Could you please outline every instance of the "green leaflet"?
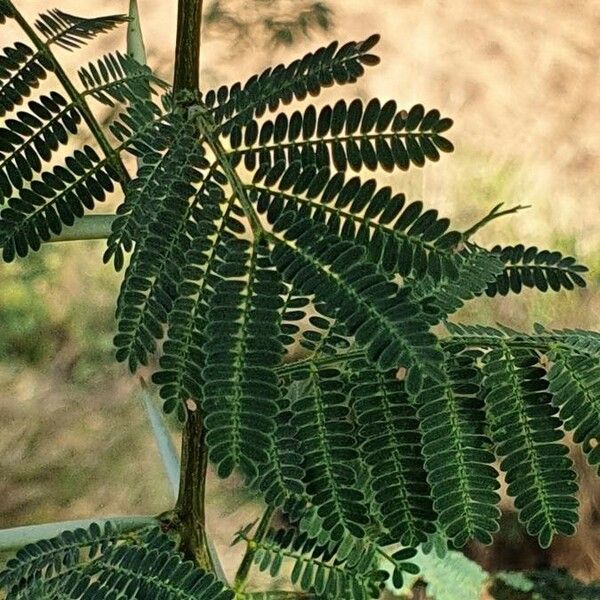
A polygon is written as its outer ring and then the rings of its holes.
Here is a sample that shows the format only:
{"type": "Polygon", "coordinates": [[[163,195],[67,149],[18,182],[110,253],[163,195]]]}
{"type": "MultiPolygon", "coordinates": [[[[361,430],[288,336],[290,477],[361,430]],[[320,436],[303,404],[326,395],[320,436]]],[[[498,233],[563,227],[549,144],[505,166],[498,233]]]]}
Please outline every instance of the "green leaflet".
{"type": "Polygon", "coordinates": [[[304,465],[306,491],[313,505],[317,507],[317,514],[322,520],[322,526],[334,542],[339,542],[345,535],[361,538],[369,521],[365,496],[360,488],[357,470],[359,453],[355,438],[353,425],[349,419],[350,409],[339,384],[339,371],[330,368],[310,372],[308,382],[297,399],[291,404],[292,424],[296,429],[304,465]]]}
{"type": "Polygon", "coordinates": [[[164,402],[164,410],[169,413],[176,410],[181,421],[185,420],[187,400],[192,399],[197,403],[201,402],[203,378],[202,372],[205,362],[205,355],[202,349],[205,338],[204,333],[209,300],[213,293],[217,278],[216,269],[222,260],[222,250],[225,244],[236,237],[233,228],[237,222],[233,200],[225,201],[222,190],[216,182],[209,181],[204,184],[201,199],[194,210],[194,220],[186,228],[191,239],[190,247],[185,254],[185,267],[182,272],[183,279],[177,290],[177,297],[167,319],[167,338],[163,345],[163,355],[160,359],[160,370],[154,374],[153,381],[161,386],[160,395],[164,402]]]}
{"type": "MultiPolygon", "coordinates": [[[[282,529],[270,532],[265,540],[257,542],[255,561],[261,571],[268,571],[272,577],[278,576],[286,564],[292,565],[290,577],[291,581],[306,592],[313,592],[326,599],[351,598],[358,600],[366,600],[379,597],[381,588],[386,576],[378,567],[378,547],[372,544],[355,542],[344,552],[343,558],[336,558],[336,553],[329,551],[326,547],[320,546],[308,536],[293,529],[282,529]]],[[[246,533],[243,529],[238,534],[236,541],[249,541],[246,533]]]]}
{"type": "Polygon", "coordinates": [[[537,356],[528,350],[511,350],[505,343],[496,350],[492,350],[484,359],[484,387],[486,391],[485,401],[492,435],[497,455],[503,459],[500,466],[506,477],[508,495],[514,497],[519,519],[525,524],[529,534],[537,536],[542,547],[548,547],[555,534],[573,535],[578,517],[577,512],[578,502],[574,496],[577,489],[576,477],[566,446],[559,443],[563,436],[560,419],[555,416],[556,409],[552,405],[544,369],[539,366],[537,356]]]}
{"type": "Polygon", "coordinates": [[[47,45],[56,44],[67,50],[77,49],[85,45],[90,40],[100,34],[111,30],[128,20],[125,15],[115,15],[92,18],[81,18],[56,9],[52,9],[46,13],[41,13],[35,24],[37,29],[41,32],[46,39],[47,45]]]}
{"type": "Polygon", "coordinates": [[[162,324],[166,322],[176,293],[175,282],[179,281],[185,253],[189,246],[186,225],[200,196],[196,186],[203,180],[210,165],[197,141],[197,130],[182,114],[173,113],[170,123],[165,122],[161,132],[163,137],[159,144],[167,149],[163,154],[156,152],[143,155],[137,179],[131,183],[127,192],[134,207],[131,213],[132,220],[138,217],[135,208],[140,206],[146,218],[143,232],[138,237],[135,250],[125,275],[117,304],[118,333],[115,339],[118,361],[128,360],[132,372],[140,364],[147,364],[148,355],[155,351],[155,339],[163,337],[162,324]]]}
{"type": "Polygon", "coordinates": [[[548,373],[549,385],[548,390],[552,395],[553,403],[560,408],[559,416],[567,430],[574,432],[574,441],[582,445],[588,461],[591,466],[596,466],[600,464],[600,453],[598,436],[600,432],[600,361],[588,356],[578,356],[568,352],[556,344],[547,356],[552,364],[548,373]]]}
{"type": "Polygon", "coordinates": [[[442,119],[437,110],[428,111],[414,127],[405,119],[406,111],[397,109],[395,101],[388,101],[382,106],[378,99],[373,99],[365,107],[358,98],[347,106],[345,100],[339,100],[333,107],[326,105],[318,112],[312,104],[302,112],[297,110],[288,117],[285,113],[280,113],[275,120],[263,121],[260,126],[254,119],[242,127],[234,126],[228,136],[228,143],[232,148],[231,159],[235,164],[243,159],[245,167],[252,171],[258,168],[269,168],[282,161],[289,165],[295,162],[301,163],[303,168],[314,166],[317,170],[327,167],[340,171],[352,170],[358,172],[364,167],[373,172],[379,168],[389,172],[396,168],[407,170],[410,164],[421,167],[425,164],[425,159],[436,162],[440,157],[439,151],[447,152],[452,150],[452,144],[439,134],[450,127],[453,122],[449,119],[442,119]]]}
{"type": "Polygon", "coordinates": [[[81,67],[78,72],[81,82],[85,89],[84,95],[89,95],[102,104],[113,107],[118,103],[135,103],[149,99],[154,90],[152,84],[163,87],[166,85],[156,78],[148,67],[137,62],[132,57],[116,52],[106,55],[95,62],[91,62],[85,67],[81,67]]]}
{"type": "Polygon", "coordinates": [[[490,251],[497,255],[505,265],[504,272],[486,289],[486,294],[491,297],[498,294],[505,295],[510,291],[519,294],[523,287],[532,288],[545,292],[549,290],[558,291],[562,289],[572,290],[576,287],[585,287],[586,283],[583,274],[589,270],[585,266],[577,264],[575,257],[564,256],[558,251],[540,250],[534,246],[527,248],[521,244],[507,247],[496,246],[490,251]]]}
{"type": "Polygon", "coordinates": [[[32,250],[36,251],[40,249],[42,243],[61,233],[64,225],[72,225],[76,218],[82,217],[86,209],[92,209],[97,202],[103,202],[107,194],[114,190],[114,182],[119,181],[119,177],[107,159],[102,160],[91,146],[84,146],[83,151],[77,150],[65,160],[64,166],[59,165],[43,173],[41,177],[31,182],[30,188],[21,190],[19,197],[14,197],[8,202],[8,206],[0,211],[0,244],[3,250],[3,259],[8,263],[17,256],[24,257],[32,250]]]}
{"type": "Polygon", "coordinates": [[[280,64],[273,68],[266,69],[262,74],[251,77],[243,86],[239,82],[230,87],[224,86],[207,92],[203,99],[220,131],[227,132],[234,125],[244,125],[254,117],[261,117],[266,110],[275,111],[282,104],[288,104],[295,98],[300,100],[305,98],[307,94],[318,95],[322,87],[335,83],[340,84],[352,83],[365,72],[363,64],[372,65],[377,63],[369,52],[377,43],[380,36],[374,35],[361,43],[350,42],[341,46],[336,42],[310,53],[286,66],[280,64]]]}
{"type": "Polygon", "coordinates": [[[0,55],[0,116],[4,117],[7,112],[13,110],[14,107],[23,103],[24,99],[31,95],[33,89],[39,87],[40,81],[46,78],[48,70],[52,67],[48,59],[38,52],[37,53],[28,45],[18,41],[13,47],[5,47],[0,55]]]}
{"type": "Polygon", "coordinates": [[[424,540],[428,532],[434,531],[432,524],[436,518],[431,501],[431,490],[427,482],[427,474],[421,453],[422,441],[416,409],[405,390],[403,382],[397,379],[394,372],[381,374],[362,361],[358,360],[351,363],[351,397],[352,407],[358,426],[357,434],[361,445],[361,452],[369,469],[368,489],[372,490],[375,504],[390,538],[406,546],[413,547],[424,540]]]}
{"type": "Polygon", "coordinates": [[[312,166],[304,168],[298,160],[290,165],[280,161],[272,167],[262,168],[255,173],[252,183],[247,188],[250,200],[255,203],[258,213],[265,213],[269,223],[274,224],[287,213],[296,213],[300,216],[310,218],[313,222],[326,224],[329,232],[341,238],[364,246],[371,261],[378,264],[388,274],[412,275],[418,280],[428,274],[435,282],[447,277],[453,279],[458,276],[454,248],[460,241],[460,233],[448,230],[450,220],[438,217],[436,210],[423,210],[423,203],[418,201],[407,204],[404,194],[393,195],[389,187],[378,188],[373,178],[363,183],[357,176],[346,180],[343,173],[333,171],[327,167],[318,170],[312,166]]]}
{"type": "MultiPolygon", "coordinates": [[[[428,326],[419,306],[412,302],[407,289],[400,290],[398,286],[381,275],[374,264],[364,258],[364,249],[333,235],[327,235],[324,227],[311,226],[309,220],[286,221],[286,238],[295,242],[295,248],[288,242],[277,241],[273,255],[273,261],[282,274],[284,279],[305,294],[315,294],[316,299],[334,308],[336,318],[345,324],[349,335],[355,336],[356,342],[367,349],[367,358],[384,371],[402,365],[409,369],[408,384],[411,390],[419,390],[424,373],[434,372],[441,355],[435,346],[435,336],[428,331],[428,326]]],[[[275,228],[282,228],[285,214],[275,228]]]]}
{"type": "Polygon", "coordinates": [[[268,463],[261,466],[254,484],[263,494],[266,503],[273,507],[284,507],[289,511],[293,511],[294,507],[306,505],[308,498],[305,488],[306,476],[302,451],[302,442],[297,424],[294,420],[292,407],[301,397],[304,392],[301,382],[286,382],[280,394],[278,411],[275,417],[275,430],[271,441],[268,463]],[[287,394],[283,391],[287,387],[287,394]]]}
{"type": "Polygon", "coordinates": [[[428,380],[423,391],[415,400],[418,410],[417,414],[423,437],[422,442],[426,468],[439,524],[444,533],[456,546],[462,546],[472,537],[484,543],[492,543],[491,534],[497,532],[500,513],[496,505],[499,501],[497,473],[493,466],[494,456],[489,450],[489,442],[485,432],[486,423],[480,389],[480,378],[476,365],[478,353],[465,352],[461,355],[446,355],[443,376],[436,380],[428,380]]]}
{"type": "Polygon", "coordinates": [[[65,598],[93,598],[114,599],[126,596],[174,600],[231,600],[234,596],[214,576],[196,569],[192,563],[186,561],[174,550],[172,541],[156,527],[132,533],[119,533],[108,522],[103,530],[94,523],[87,529],[67,530],[57,537],[31,544],[21,549],[0,574],[0,590],[6,592],[8,600],[61,600],[65,598]]]}
{"type": "Polygon", "coordinates": [[[224,245],[221,265],[216,269],[220,277],[207,304],[206,325],[202,350],[205,356],[203,372],[202,405],[204,413],[209,455],[216,464],[219,474],[224,477],[230,475],[235,467],[241,467],[244,472],[254,474],[261,464],[268,463],[273,434],[276,428],[275,417],[279,408],[280,390],[274,368],[281,362],[283,347],[279,339],[279,310],[283,302],[280,295],[284,290],[278,273],[272,266],[265,246],[256,240],[253,244],[241,239],[231,239],[224,245]]]}
{"type": "Polygon", "coordinates": [[[455,256],[455,264],[457,276],[454,280],[448,278],[437,281],[430,276],[421,279],[414,282],[413,293],[416,297],[427,301],[438,310],[432,316],[432,324],[435,324],[453,314],[468,301],[481,295],[488,287],[502,272],[502,263],[494,254],[484,249],[469,244],[455,256]]]}

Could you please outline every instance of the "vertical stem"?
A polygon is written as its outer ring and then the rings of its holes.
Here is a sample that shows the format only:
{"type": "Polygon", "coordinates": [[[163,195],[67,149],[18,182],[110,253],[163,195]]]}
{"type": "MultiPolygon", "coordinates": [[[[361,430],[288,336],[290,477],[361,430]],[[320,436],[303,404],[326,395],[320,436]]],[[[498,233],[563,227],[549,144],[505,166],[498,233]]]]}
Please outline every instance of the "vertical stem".
{"type": "MultiPolygon", "coordinates": [[[[188,559],[193,561],[204,570],[214,572],[215,568],[210,554],[206,532],[204,502],[208,458],[205,443],[205,433],[202,416],[198,410],[189,411],[182,438],[181,467],[179,494],[175,509],[176,518],[180,529],[181,541],[180,549],[188,559]]],[[[202,10],[202,0],[179,0],[174,85],[175,96],[181,91],[197,92],[199,85],[200,34],[202,10]]]]}
{"type": "Polygon", "coordinates": [[[206,533],[204,499],[207,468],[207,453],[205,447],[205,432],[200,414],[197,410],[189,412],[182,438],[181,472],[180,477],[179,494],[176,505],[175,510],[181,537],[180,549],[187,558],[206,571],[214,571],[214,567],[209,550],[206,533]]]}
{"type": "Polygon", "coordinates": [[[199,88],[200,35],[203,0],[179,0],[175,66],[174,73],[174,91],[179,92],[185,90],[196,92],[199,88]]]}

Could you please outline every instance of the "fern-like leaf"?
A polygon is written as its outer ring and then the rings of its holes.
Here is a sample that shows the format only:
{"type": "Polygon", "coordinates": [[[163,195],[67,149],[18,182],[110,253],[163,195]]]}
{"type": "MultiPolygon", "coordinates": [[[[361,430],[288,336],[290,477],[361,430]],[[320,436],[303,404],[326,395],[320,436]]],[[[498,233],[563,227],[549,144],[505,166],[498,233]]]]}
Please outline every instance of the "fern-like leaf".
{"type": "Polygon", "coordinates": [[[43,540],[26,546],[18,551],[15,557],[9,560],[0,575],[0,588],[8,591],[8,598],[11,599],[12,589],[19,590],[42,578],[50,578],[60,574],[62,570],[71,568],[81,562],[84,558],[92,560],[102,553],[111,545],[121,541],[139,539],[143,532],[123,533],[116,528],[108,521],[103,528],[94,523],[87,529],[79,528],[72,531],[68,530],[53,538],[43,540]]]}
{"type": "Polygon", "coordinates": [[[560,408],[559,415],[567,431],[574,431],[574,441],[582,445],[589,464],[600,468],[600,362],[596,359],[586,356],[578,356],[557,345],[548,355],[551,365],[548,375],[550,384],[548,390],[552,395],[553,403],[560,408]]]}
{"type": "Polygon", "coordinates": [[[558,291],[562,289],[572,290],[576,287],[586,287],[586,281],[581,275],[589,270],[585,266],[577,264],[576,259],[569,256],[565,257],[558,251],[540,250],[534,246],[526,248],[522,244],[504,247],[496,246],[490,251],[497,255],[505,265],[505,269],[495,282],[489,285],[486,291],[487,296],[493,297],[498,294],[505,295],[510,291],[514,293],[519,293],[523,287],[532,288],[545,292],[549,290],[558,291]]]}
{"type": "Polygon", "coordinates": [[[53,8],[46,13],[41,14],[35,24],[37,28],[45,37],[47,45],[54,44],[68,50],[72,50],[80,48],[100,34],[111,30],[127,21],[127,15],[114,15],[91,18],[78,17],[53,8]]]}
{"type": "Polygon", "coordinates": [[[183,265],[183,257],[190,243],[185,228],[194,207],[200,198],[195,186],[204,179],[202,172],[211,166],[197,140],[197,131],[184,115],[173,113],[160,130],[162,138],[155,141],[155,147],[166,149],[163,154],[155,150],[143,154],[143,161],[137,177],[128,187],[124,207],[131,203],[130,221],[123,219],[124,225],[115,222],[108,249],[119,250],[118,242],[113,242],[116,232],[122,239],[127,233],[127,226],[133,220],[145,218],[143,228],[138,234],[135,250],[123,281],[117,305],[118,334],[115,338],[118,361],[128,360],[132,372],[140,364],[147,364],[148,355],[155,351],[155,340],[163,337],[163,326],[171,309],[183,265]]]}
{"type": "Polygon", "coordinates": [[[293,418],[292,405],[299,399],[302,392],[302,384],[298,382],[293,382],[287,386],[288,390],[286,394],[282,392],[279,399],[279,409],[275,417],[275,429],[270,447],[268,464],[261,466],[257,480],[255,484],[263,494],[266,503],[274,507],[284,507],[288,512],[299,505],[304,507],[308,500],[305,488],[306,477],[303,465],[302,448],[298,427],[293,418]]]}
{"type": "Polygon", "coordinates": [[[63,600],[67,598],[101,598],[105,599],[130,598],[152,598],[168,600],[232,600],[234,594],[213,576],[198,569],[175,551],[173,541],[154,527],[132,533],[120,533],[109,524],[103,529],[94,523],[90,528],[64,532],[57,537],[31,544],[21,549],[0,574],[0,590],[6,592],[8,600],[63,600]]]}
{"type": "Polygon", "coordinates": [[[306,490],[323,521],[323,527],[333,541],[339,541],[346,535],[361,538],[364,534],[364,528],[369,522],[364,495],[359,486],[356,468],[352,463],[359,458],[352,424],[349,419],[350,409],[344,395],[339,389],[339,372],[333,368],[312,372],[298,398],[291,404],[292,424],[297,428],[306,477],[306,490]]]}
{"type": "Polygon", "coordinates": [[[258,169],[251,184],[246,186],[250,200],[255,203],[259,213],[265,213],[269,222],[274,223],[287,212],[295,212],[301,216],[310,218],[316,223],[325,223],[329,232],[342,238],[363,245],[372,261],[379,264],[386,273],[420,278],[428,274],[436,281],[445,276],[456,279],[456,271],[454,249],[461,239],[457,231],[448,231],[449,219],[439,218],[436,210],[423,210],[423,202],[417,201],[407,204],[404,194],[392,195],[390,187],[377,188],[375,180],[371,179],[363,183],[357,176],[346,180],[343,173],[333,172],[327,167],[317,170],[313,166],[303,169],[299,161],[290,165],[280,162],[271,168],[258,169]]]}
{"type": "Polygon", "coordinates": [[[33,89],[39,87],[41,81],[46,78],[48,72],[52,67],[51,61],[41,53],[36,53],[27,45],[19,41],[13,46],[4,48],[0,56],[0,118],[16,106],[22,104],[25,98],[29,97],[33,89]]]}
{"type": "Polygon", "coordinates": [[[191,239],[189,249],[185,255],[186,268],[182,272],[183,280],[178,287],[177,296],[167,320],[167,338],[163,345],[163,354],[160,359],[160,370],[154,374],[153,381],[160,385],[160,395],[164,402],[164,410],[168,413],[176,411],[181,421],[185,421],[186,403],[190,399],[199,404],[203,396],[202,389],[204,381],[202,373],[205,363],[205,354],[202,347],[206,338],[204,334],[207,323],[208,302],[213,293],[218,277],[215,272],[221,262],[224,247],[231,240],[236,239],[239,222],[235,213],[234,197],[227,202],[218,183],[205,181],[201,191],[202,197],[193,211],[191,220],[186,229],[191,239]]]}
{"type": "Polygon", "coordinates": [[[83,216],[85,209],[92,209],[96,202],[104,201],[107,193],[114,191],[114,182],[120,181],[120,177],[111,166],[108,159],[101,160],[91,146],[85,146],[83,151],[77,150],[65,160],[64,166],[58,165],[50,171],[45,171],[41,177],[31,182],[30,187],[20,190],[19,196],[9,199],[7,207],[0,212],[0,245],[3,249],[3,257],[6,262],[12,261],[16,255],[24,258],[31,250],[38,251],[42,242],[50,240],[52,236],[60,234],[64,225],[72,225],[76,218],[83,216]]]}
{"type": "Polygon", "coordinates": [[[297,110],[288,117],[285,113],[280,113],[275,120],[265,120],[260,126],[254,119],[244,127],[236,126],[232,128],[228,141],[233,150],[231,159],[235,164],[243,158],[245,167],[250,170],[260,167],[271,167],[281,161],[290,164],[299,161],[304,168],[314,165],[317,169],[329,167],[338,171],[352,170],[358,172],[364,167],[370,170],[381,168],[390,172],[396,167],[406,171],[410,164],[420,167],[424,166],[426,160],[437,161],[440,157],[440,152],[451,152],[453,147],[450,141],[440,135],[452,125],[451,119],[442,119],[438,110],[426,112],[422,105],[416,105],[408,111],[398,110],[395,101],[391,100],[382,105],[379,99],[373,99],[364,106],[361,100],[356,99],[347,105],[345,100],[338,101],[333,107],[326,105],[318,112],[312,104],[302,112],[297,110]]]}
{"type": "Polygon", "coordinates": [[[85,90],[85,94],[90,95],[95,99],[103,104],[113,107],[117,103],[135,102],[149,98],[153,90],[152,83],[165,87],[165,84],[156,78],[148,67],[140,64],[130,57],[117,52],[106,55],[95,62],[90,62],[87,67],[81,67],[78,73],[85,90]]]}
{"type": "Polygon", "coordinates": [[[49,162],[62,145],[66,145],[72,136],[76,135],[81,121],[81,115],[78,109],[57,92],[51,92],[49,96],[43,95],[37,100],[28,102],[29,111],[20,111],[12,118],[7,118],[4,122],[4,127],[0,129],[0,204],[4,203],[4,199],[21,190],[27,183],[32,181],[35,173],[40,173],[45,162],[49,162]]]}
{"type": "Polygon", "coordinates": [[[295,98],[301,100],[309,94],[315,96],[319,94],[322,88],[337,84],[352,83],[365,72],[363,65],[376,65],[380,60],[369,51],[379,42],[379,35],[374,35],[362,42],[350,42],[339,47],[337,41],[287,65],[280,65],[266,70],[259,76],[253,76],[242,86],[239,82],[230,87],[224,86],[206,93],[203,101],[211,111],[212,117],[221,130],[227,133],[234,124],[245,125],[253,118],[262,116],[266,110],[275,111],[281,103],[288,104],[295,98]]]}
{"type": "Polygon", "coordinates": [[[491,534],[497,531],[500,512],[496,506],[499,502],[497,472],[493,467],[494,455],[487,449],[489,443],[485,433],[485,415],[480,397],[479,373],[475,365],[477,355],[467,352],[451,357],[446,355],[445,376],[437,380],[428,380],[423,391],[416,400],[418,407],[418,416],[423,436],[423,452],[434,504],[440,525],[445,535],[460,547],[473,538],[485,543],[491,543],[491,534]]]}
{"type": "Polygon", "coordinates": [[[414,546],[423,541],[428,533],[432,532],[435,516],[431,502],[431,494],[421,452],[421,436],[415,408],[404,389],[404,384],[392,373],[383,374],[356,360],[351,366],[353,386],[351,392],[353,413],[358,423],[358,434],[361,444],[361,451],[369,468],[370,478],[367,486],[372,491],[376,505],[391,539],[406,546],[414,546]]]}
{"type": "Polygon", "coordinates": [[[206,356],[203,377],[202,403],[209,455],[216,464],[219,474],[224,477],[230,475],[234,468],[241,466],[245,472],[255,473],[258,465],[268,463],[280,397],[280,389],[273,368],[281,362],[283,348],[279,341],[278,312],[282,304],[280,295],[283,291],[278,272],[271,266],[266,248],[259,241],[252,244],[242,239],[232,239],[224,249],[223,261],[217,272],[223,278],[215,285],[215,291],[208,303],[206,338],[203,349],[206,356]]]}
{"type": "Polygon", "coordinates": [[[527,349],[512,349],[506,344],[501,343],[499,348],[490,352],[484,358],[484,386],[486,390],[485,403],[490,418],[489,422],[497,456],[502,457],[501,468],[506,475],[507,493],[514,498],[520,521],[526,525],[528,533],[537,537],[542,547],[548,547],[555,534],[570,535],[574,533],[578,503],[573,495],[577,490],[576,476],[568,455],[568,448],[559,442],[563,436],[560,420],[555,416],[556,408],[552,406],[545,370],[539,366],[537,356],[527,349]]]}
{"type": "Polygon", "coordinates": [[[263,540],[258,541],[250,540],[244,530],[238,534],[237,541],[243,540],[256,545],[255,562],[261,571],[268,571],[273,578],[279,575],[284,565],[290,561],[293,565],[290,575],[291,582],[298,585],[304,591],[314,593],[325,600],[333,600],[339,598],[351,598],[355,600],[366,600],[379,597],[386,574],[379,569],[377,547],[372,544],[353,544],[344,554],[344,558],[340,559],[326,547],[318,545],[314,539],[293,529],[281,529],[272,532],[263,540]]]}
{"type": "Polygon", "coordinates": [[[455,279],[445,278],[437,281],[428,276],[413,283],[413,293],[416,298],[429,299],[438,310],[431,316],[433,325],[453,314],[467,302],[481,295],[488,287],[502,272],[502,263],[494,254],[486,250],[469,244],[455,255],[455,264],[457,275],[455,279]]]}
{"type": "Polygon", "coordinates": [[[380,274],[376,266],[364,257],[364,248],[326,233],[326,228],[316,226],[309,221],[300,219],[292,225],[284,215],[274,227],[279,230],[284,224],[289,226],[285,234],[286,242],[277,240],[273,254],[273,261],[286,279],[304,294],[314,294],[317,300],[331,306],[337,319],[344,323],[350,335],[354,336],[358,344],[366,348],[368,359],[384,371],[402,365],[409,369],[408,384],[412,390],[419,389],[423,376],[428,372],[434,373],[442,355],[435,348],[435,336],[430,332],[419,306],[412,302],[407,289],[400,290],[397,285],[380,274]],[[288,241],[295,241],[295,249],[288,241]]]}

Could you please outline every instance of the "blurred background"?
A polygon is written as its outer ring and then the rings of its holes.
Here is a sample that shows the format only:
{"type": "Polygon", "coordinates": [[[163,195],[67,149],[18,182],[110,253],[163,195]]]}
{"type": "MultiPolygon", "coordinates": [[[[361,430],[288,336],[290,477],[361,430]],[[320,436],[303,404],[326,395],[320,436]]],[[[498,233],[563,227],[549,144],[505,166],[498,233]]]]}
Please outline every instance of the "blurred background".
{"type": "MultiPolygon", "coordinates": [[[[600,2],[596,0],[400,0],[305,2],[301,0],[207,1],[201,75],[203,89],[244,80],[273,63],[286,62],[333,39],[363,39],[378,31],[383,37],[377,51],[383,61],[354,87],[335,88],[315,101],[320,104],[337,97],[394,98],[407,109],[418,101],[456,120],[450,134],[457,151],[434,165],[382,178],[412,199],[420,198],[453,220],[455,227],[466,229],[498,203],[532,205],[527,211],[499,220],[476,236],[482,245],[524,243],[572,254],[589,267],[588,289],[544,294],[527,291],[518,297],[472,302],[459,317],[464,321],[526,328],[535,320],[551,327],[597,328],[600,314],[600,202],[600,2]]],[[[158,513],[171,507],[170,494],[139,402],[140,382],[112,359],[113,309],[120,277],[101,262],[102,242],[49,244],[36,254],[0,270],[0,527],[101,515],[158,513]]],[[[468,549],[488,569],[564,566],[583,580],[600,579],[600,487],[575,453],[582,481],[582,524],[575,538],[556,541],[548,551],[540,552],[519,527],[507,501],[502,532],[492,547],[468,549]]],[[[228,565],[241,550],[228,547],[234,532],[255,517],[257,504],[248,494],[222,494],[236,485],[211,479],[209,489],[209,523],[228,565]]],[[[176,16],[176,0],[139,0],[150,64],[164,79],[170,79],[176,16]]],[[[100,38],[76,54],[59,53],[73,69],[103,53],[124,48],[125,28],[100,38]]],[[[128,0],[55,0],[59,9],[81,16],[127,12],[128,0]]],[[[29,18],[50,7],[46,0],[15,1],[29,18]]],[[[15,31],[2,28],[2,47],[12,42],[15,31]]],[[[101,207],[111,213],[118,197],[101,207]]]]}

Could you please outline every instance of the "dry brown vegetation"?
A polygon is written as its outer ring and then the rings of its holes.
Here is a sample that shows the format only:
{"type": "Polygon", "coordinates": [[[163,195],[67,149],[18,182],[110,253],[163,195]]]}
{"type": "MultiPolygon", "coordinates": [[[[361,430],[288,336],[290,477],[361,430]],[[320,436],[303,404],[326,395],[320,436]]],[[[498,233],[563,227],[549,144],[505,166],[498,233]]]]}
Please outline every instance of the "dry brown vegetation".
{"type": "MultiPolygon", "coordinates": [[[[334,36],[340,39],[365,37],[375,30],[382,34],[381,63],[355,90],[343,89],[347,95],[392,97],[407,107],[417,102],[438,107],[457,122],[451,136],[458,152],[438,165],[392,179],[399,188],[452,216],[459,226],[468,226],[498,202],[533,205],[518,218],[507,218],[482,233],[478,241],[512,243],[518,239],[571,252],[592,268],[588,290],[544,295],[533,293],[498,301],[484,301],[464,311],[463,318],[526,327],[535,319],[550,326],[597,327],[600,308],[598,281],[600,270],[600,215],[597,191],[600,186],[600,3],[596,0],[383,0],[376,2],[335,0],[330,3],[335,11],[334,36]]],[[[119,278],[100,265],[101,247],[97,243],[45,249],[32,265],[3,266],[0,275],[0,319],[23,319],[10,327],[0,327],[0,347],[6,360],[0,367],[0,526],[130,512],[159,512],[169,506],[168,491],[136,397],[138,382],[110,360],[112,305],[119,278]]],[[[487,568],[539,566],[548,563],[565,566],[584,579],[600,579],[600,485],[582,465],[582,527],[572,540],[558,540],[546,554],[536,552],[519,534],[502,536],[494,548],[473,550],[487,568]]],[[[326,40],[329,34],[302,41],[292,50],[253,45],[251,52],[235,55],[229,41],[212,34],[203,45],[204,85],[243,79],[274,61],[283,61],[326,40]]],[[[152,63],[166,79],[174,40],[175,13],[173,0],[140,0],[152,63]]],[[[253,518],[252,499],[239,497],[241,509],[220,494],[226,484],[213,483],[210,521],[225,552],[234,529],[253,518]]],[[[62,10],[78,13],[124,12],[127,1],[55,0],[62,10]]],[[[48,8],[46,0],[20,1],[29,16],[48,8]]],[[[122,46],[123,32],[106,37],[100,44],[106,50],[122,46]]],[[[82,53],[67,58],[74,67],[81,61],[82,53]]]]}

